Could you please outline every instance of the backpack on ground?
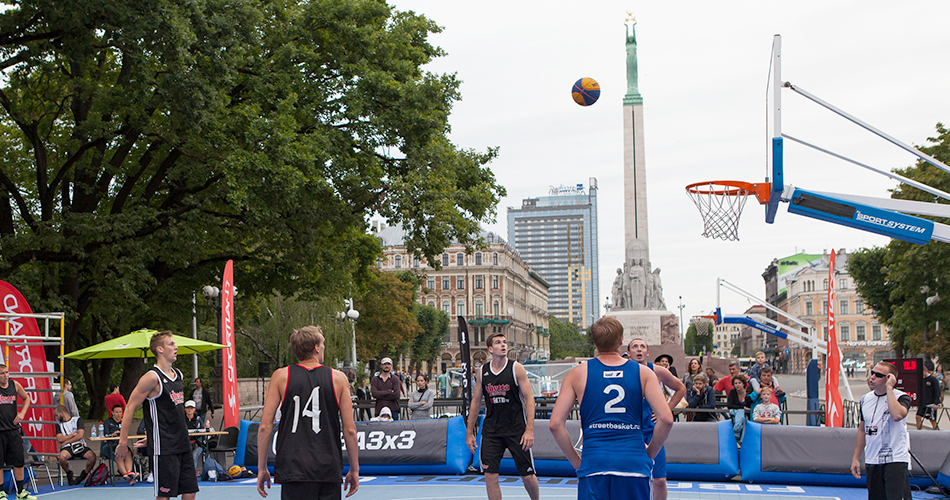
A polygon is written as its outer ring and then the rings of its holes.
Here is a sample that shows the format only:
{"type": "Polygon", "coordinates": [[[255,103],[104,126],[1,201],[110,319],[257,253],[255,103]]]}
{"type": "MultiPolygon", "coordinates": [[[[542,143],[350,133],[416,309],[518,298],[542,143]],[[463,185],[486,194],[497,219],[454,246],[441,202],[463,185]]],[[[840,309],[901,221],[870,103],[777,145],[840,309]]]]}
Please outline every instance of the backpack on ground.
{"type": "Polygon", "coordinates": [[[226,469],[215,460],[209,456],[205,458],[201,477],[204,482],[210,480],[208,472],[213,469],[216,471],[216,481],[227,481],[231,479],[227,473],[226,469]]]}
{"type": "Polygon", "coordinates": [[[108,483],[109,475],[108,467],[104,464],[99,464],[87,478],[84,484],[85,487],[106,485],[108,483]]]}

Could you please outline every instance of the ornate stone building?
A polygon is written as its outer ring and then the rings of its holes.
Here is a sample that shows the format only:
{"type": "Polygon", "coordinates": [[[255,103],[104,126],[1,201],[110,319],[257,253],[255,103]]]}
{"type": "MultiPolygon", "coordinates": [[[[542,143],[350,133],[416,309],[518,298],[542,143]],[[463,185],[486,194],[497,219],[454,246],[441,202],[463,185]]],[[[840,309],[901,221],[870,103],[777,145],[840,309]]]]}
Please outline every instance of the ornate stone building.
{"type": "Polygon", "coordinates": [[[548,299],[549,284],[528,266],[510,246],[498,235],[488,232],[481,234],[488,246],[467,254],[464,245],[453,242],[442,255],[439,270],[407,253],[403,242],[405,234],[400,228],[373,226],[384,247],[384,256],[380,264],[381,269],[389,271],[410,270],[425,278],[417,297],[418,302],[443,310],[450,316],[450,327],[444,341],[439,369],[460,366],[461,358],[457,339],[458,315],[464,316],[469,326],[473,366],[478,366],[490,357],[485,344],[486,336],[495,331],[504,331],[508,340],[510,358],[523,362],[531,360],[547,360],[550,354],[548,299]]]}

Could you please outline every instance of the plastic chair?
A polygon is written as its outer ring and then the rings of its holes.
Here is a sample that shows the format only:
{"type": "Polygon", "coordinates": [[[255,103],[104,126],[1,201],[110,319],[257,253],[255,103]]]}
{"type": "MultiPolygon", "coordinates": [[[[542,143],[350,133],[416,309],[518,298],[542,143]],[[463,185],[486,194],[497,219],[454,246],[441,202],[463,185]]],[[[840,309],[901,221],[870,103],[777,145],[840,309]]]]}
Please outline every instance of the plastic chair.
{"type": "Polygon", "coordinates": [[[233,453],[235,452],[239,436],[239,428],[232,426],[223,430],[229,434],[221,435],[217,442],[210,441],[208,451],[211,453],[224,453],[226,458],[228,452],[233,453]]]}
{"type": "Polygon", "coordinates": [[[47,462],[39,456],[28,440],[23,440],[25,459],[24,465],[25,471],[28,475],[28,479],[33,489],[35,494],[39,494],[35,473],[32,467],[43,467],[46,471],[49,482],[54,492],[55,490],[54,482],[52,480],[51,472],[47,462]]]}

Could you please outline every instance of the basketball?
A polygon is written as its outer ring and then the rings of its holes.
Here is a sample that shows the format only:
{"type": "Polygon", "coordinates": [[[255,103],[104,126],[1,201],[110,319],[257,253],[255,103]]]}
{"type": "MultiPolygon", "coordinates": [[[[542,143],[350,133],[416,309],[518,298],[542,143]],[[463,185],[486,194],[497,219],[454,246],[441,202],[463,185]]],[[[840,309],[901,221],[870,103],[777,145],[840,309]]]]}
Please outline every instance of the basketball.
{"type": "Polygon", "coordinates": [[[242,475],[243,471],[243,470],[242,466],[238,465],[232,465],[228,470],[228,475],[232,478],[238,478],[242,475]]]}
{"type": "Polygon", "coordinates": [[[572,91],[573,100],[578,104],[585,107],[594,104],[598,99],[600,95],[600,87],[597,81],[591,78],[584,77],[575,82],[572,91]]]}

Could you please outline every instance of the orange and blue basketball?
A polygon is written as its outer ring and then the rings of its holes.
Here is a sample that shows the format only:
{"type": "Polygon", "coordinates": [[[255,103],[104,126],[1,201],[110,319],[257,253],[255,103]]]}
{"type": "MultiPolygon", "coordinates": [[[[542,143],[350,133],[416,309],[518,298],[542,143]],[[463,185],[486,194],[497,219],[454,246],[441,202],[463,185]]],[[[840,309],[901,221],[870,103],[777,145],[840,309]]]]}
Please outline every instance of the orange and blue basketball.
{"type": "Polygon", "coordinates": [[[243,474],[244,468],[239,465],[232,465],[228,470],[228,475],[232,478],[239,478],[243,474]]]}
{"type": "Polygon", "coordinates": [[[589,106],[595,103],[598,99],[600,95],[600,87],[597,81],[591,78],[584,77],[576,81],[572,90],[572,96],[574,101],[581,106],[589,106]]]}

